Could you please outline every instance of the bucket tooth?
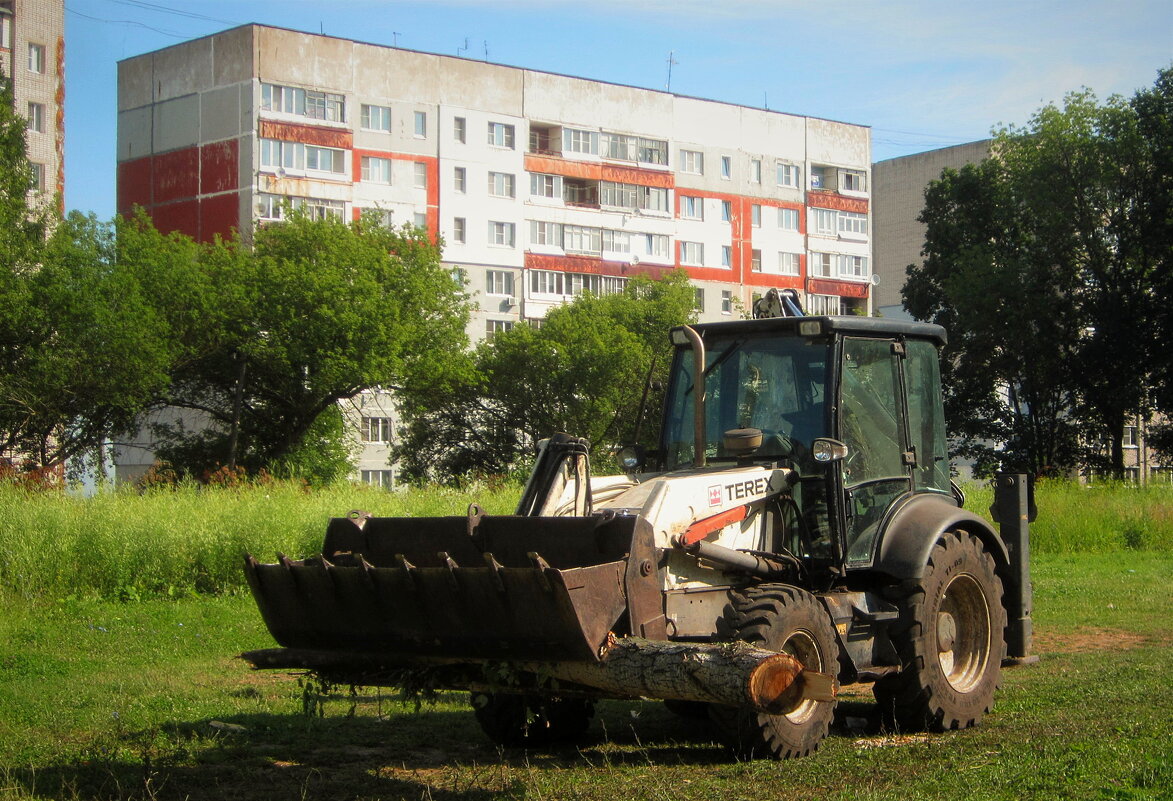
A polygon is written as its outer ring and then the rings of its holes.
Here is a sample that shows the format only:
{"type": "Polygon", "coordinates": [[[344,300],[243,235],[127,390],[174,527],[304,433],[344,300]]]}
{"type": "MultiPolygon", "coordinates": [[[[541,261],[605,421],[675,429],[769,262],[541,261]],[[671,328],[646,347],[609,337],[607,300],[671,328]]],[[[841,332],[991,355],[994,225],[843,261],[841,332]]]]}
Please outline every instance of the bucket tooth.
{"type": "Polygon", "coordinates": [[[490,571],[490,575],[494,585],[498,592],[504,595],[506,591],[501,572],[503,566],[496,560],[492,553],[486,551],[483,555],[485,562],[490,571]]]}
{"type": "Polygon", "coordinates": [[[558,571],[554,570],[536,551],[529,551],[527,555],[534,567],[539,571],[538,575],[543,589],[548,593],[552,593],[554,588],[549,579],[549,574],[552,570],[556,575],[558,571]]]}
{"type": "Polygon", "coordinates": [[[458,564],[446,551],[439,551],[437,556],[447,569],[448,575],[449,583],[453,591],[460,591],[460,585],[455,572],[460,568],[458,564]]]}

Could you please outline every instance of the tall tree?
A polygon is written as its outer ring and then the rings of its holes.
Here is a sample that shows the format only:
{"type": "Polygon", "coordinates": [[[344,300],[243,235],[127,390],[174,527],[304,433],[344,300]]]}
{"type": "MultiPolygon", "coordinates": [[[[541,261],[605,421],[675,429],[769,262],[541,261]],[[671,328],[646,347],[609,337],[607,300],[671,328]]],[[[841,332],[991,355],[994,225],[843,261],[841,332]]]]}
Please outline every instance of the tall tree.
{"type": "Polygon", "coordinates": [[[911,265],[904,295],[911,313],[947,324],[954,342],[950,396],[955,428],[965,446],[1003,464],[1036,472],[1094,462],[1091,451],[1078,448],[1078,433],[1114,443],[1107,467],[1123,471],[1122,433],[1127,417],[1147,411],[1159,356],[1152,332],[1168,327],[1168,306],[1159,300],[1169,263],[1169,180],[1158,172],[1167,152],[1170,75],[1166,69],[1152,92],[1142,92],[1130,103],[1114,96],[1101,106],[1088,91],[1069,94],[1062,108],[1048,104],[1022,128],[1007,128],[997,135],[990,161],[945,175],[928,188],[922,220],[927,226],[923,265],[911,265]]]}
{"type": "Polygon", "coordinates": [[[438,381],[452,363],[458,364],[466,342],[467,300],[439,259],[439,250],[420,230],[409,227],[393,231],[368,218],[350,223],[293,213],[285,223],[258,229],[249,248],[238,241],[208,245],[201,258],[203,280],[215,289],[204,308],[218,337],[191,351],[192,360],[176,369],[167,404],[200,413],[209,424],[194,431],[173,427],[160,431],[167,443],[162,452],[191,469],[234,463],[252,470],[305,462],[298,450],[338,402],[375,386],[394,387],[409,393],[438,381]]]}
{"type": "MultiPolygon", "coordinates": [[[[479,344],[474,355],[474,369],[464,380],[448,388],[447,397],[405,409],[406,427],[396,455],[406,477],[417,480],[457,480],[469,474],[506,472],[521,465],[540,438],[562,431],[589,439],[598,454],[605,446],[634,439],[639,405],[649,378],[666,375],[670,348],[667,335],[670,328],[693,320],[694,291],[684,274],[677,273],[657,282],[643,277],[630,280],[623,293],[598,297],[587,294],[550,311],[540,327],[521,325],[479,344]]],[[[645,422],[640,432],[641,441],[655,441],[655,426],[645,422]]],[[[653,417],[660,404],[655,393],[643,403],[653,417]]]]}

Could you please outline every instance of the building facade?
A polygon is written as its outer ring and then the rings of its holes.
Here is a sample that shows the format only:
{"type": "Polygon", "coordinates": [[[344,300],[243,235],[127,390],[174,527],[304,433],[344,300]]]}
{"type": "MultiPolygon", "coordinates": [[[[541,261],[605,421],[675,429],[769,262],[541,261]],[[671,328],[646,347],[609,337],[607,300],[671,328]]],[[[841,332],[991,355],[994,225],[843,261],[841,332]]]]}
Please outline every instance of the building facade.
{"type": "Polygon", "coordinates": [[[443,238],[443,262],[463,276],[478,305],[468,332],[474,340],[544,317],[548,310],[584,292],[614,293],[636,274],[657,276],[682,267],[694,283],[701,320],[738,316],[771,287],[797,289],[812,313],[871,313],[870,129],[865,127],[571,77],[256,25],[248,25],[119,62],[118,207],[122,214],[142,205],[162,230],[178,230],[203,240],[280,218],[287,202],[316,214],[352,219],[371,208],[395,225],[412,222],[443,238]]]}
{"type": "Polygon", "coordinates": [[[62,198],[64,191],[64,0],[0,0],[0,70],[12,80],[15,112],[28,121],[27,153],[33,169],[34,192],[46,199],[62,198]]]}

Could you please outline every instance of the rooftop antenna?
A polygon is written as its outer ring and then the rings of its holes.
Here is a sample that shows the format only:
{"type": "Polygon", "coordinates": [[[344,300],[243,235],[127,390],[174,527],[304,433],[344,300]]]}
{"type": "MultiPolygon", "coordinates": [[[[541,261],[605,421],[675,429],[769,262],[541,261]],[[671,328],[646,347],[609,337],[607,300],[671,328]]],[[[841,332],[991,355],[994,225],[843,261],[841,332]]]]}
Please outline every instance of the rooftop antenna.
{"type": "Polygon", "coordinates": [[[487,62],[489,59],[489,51],[487,43],[487,40],[483,40],[484,54],[484,60],[487,62]]]}
{"type": "Polygon", "coordinates": [[[674,58],[674,50],[669,53],[667,61],[668,67],[668,72],[665,90],[670,92],[670,88],[672,73],[672,66],[679,63],[674,58]]]}
{"type": "Polygon", "coordinates": [[[469,41],[468,37],[464,37],[464,43],[463,47],[458,47],[456,56],[457,54],[458,58],[462,52],[466,52],[469,48],[469,41]]]}
{"type": "Polygon", "coordinates": [[[399,32],[392,31],[393,39],[393,46],[396,47],[398,46],[397,43],[398,36],[402,34],[399,32]]]}
{"type": "Polygon", "coordinates": [[[763,92],[763,107],[765,110],[769,110],[768,101],[768,94],[765,89],[763,92]]]}

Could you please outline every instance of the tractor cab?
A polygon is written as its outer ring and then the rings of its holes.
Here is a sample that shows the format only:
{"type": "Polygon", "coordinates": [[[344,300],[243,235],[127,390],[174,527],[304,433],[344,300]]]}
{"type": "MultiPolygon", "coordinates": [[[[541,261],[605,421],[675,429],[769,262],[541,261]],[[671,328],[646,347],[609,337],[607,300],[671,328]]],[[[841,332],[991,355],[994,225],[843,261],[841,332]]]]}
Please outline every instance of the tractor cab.
{"type": "Polygon", "coordinates": [[[811,566],[872,568],[888,512],[910,496],[927,493],[950,498],[951,492],[937,353],[946,338],[939,326],[855,317],[782,317],[676,328],[671,334],[676,349],[667,396],[659,455],[663,471],[726,463],[776,464],[794,471],[790,511],[791,553],[802,554],[811,566]],[[760,445],[749,451],[729,444],[746,439],[728,433],[760,431],[760,445]]]}

